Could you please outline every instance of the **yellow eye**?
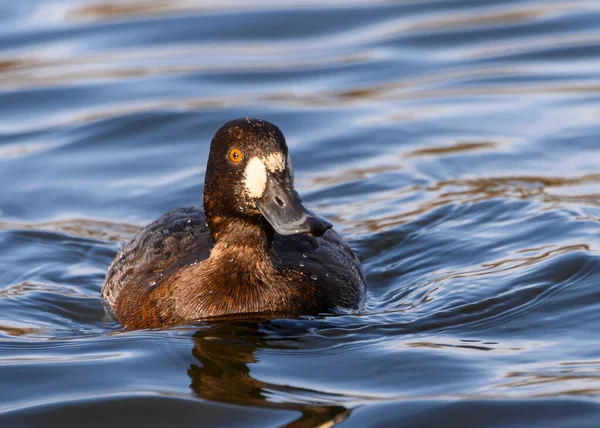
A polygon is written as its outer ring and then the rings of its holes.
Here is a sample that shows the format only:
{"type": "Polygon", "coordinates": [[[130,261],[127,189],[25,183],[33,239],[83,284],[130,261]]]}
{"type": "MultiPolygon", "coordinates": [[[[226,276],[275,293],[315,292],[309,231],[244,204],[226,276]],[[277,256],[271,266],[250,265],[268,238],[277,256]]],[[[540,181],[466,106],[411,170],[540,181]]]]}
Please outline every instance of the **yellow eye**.
{"type": "Polygon", "coordinates": [[[236,149],[232,149],[230,152],[229,156],[231,161],[235,163],[238,163],[242,161],[243,157],[243,156],[240,150],[236,149]]]}

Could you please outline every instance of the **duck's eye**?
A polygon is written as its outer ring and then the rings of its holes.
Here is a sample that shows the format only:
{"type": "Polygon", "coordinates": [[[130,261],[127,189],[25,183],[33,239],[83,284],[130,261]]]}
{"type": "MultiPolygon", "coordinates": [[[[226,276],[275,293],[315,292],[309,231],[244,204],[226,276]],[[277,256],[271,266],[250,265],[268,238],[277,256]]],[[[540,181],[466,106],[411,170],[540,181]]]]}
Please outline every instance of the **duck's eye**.
{"type": "Polygon", "coordinates": [[[238,163],[242,161],[243,157],[243,156],[240,150],[236,149],[232,149],[230,152],[229,156],[231,161],[235,163],[238,163]]]}

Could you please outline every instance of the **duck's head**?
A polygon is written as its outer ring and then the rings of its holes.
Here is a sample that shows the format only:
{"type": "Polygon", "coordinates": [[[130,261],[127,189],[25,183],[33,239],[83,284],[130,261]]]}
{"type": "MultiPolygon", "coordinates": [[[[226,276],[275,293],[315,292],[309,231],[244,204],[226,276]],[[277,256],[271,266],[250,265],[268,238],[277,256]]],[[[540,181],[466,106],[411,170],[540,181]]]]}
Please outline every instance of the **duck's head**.
{"type": "Polygon", "coordinates": [[[236,217],[252,222],[265,224],[264,219],[278,234],[285,235],[308,233],[318,237],[324,234],[333,225],[306,208],[294,188],[294,175],[285,138],[279,128],[267,121],[247,118],[230,121],[219,129],[212,140],[205,179],[204,204],[209,224],[214,233],[221,219],[236,217]]]}

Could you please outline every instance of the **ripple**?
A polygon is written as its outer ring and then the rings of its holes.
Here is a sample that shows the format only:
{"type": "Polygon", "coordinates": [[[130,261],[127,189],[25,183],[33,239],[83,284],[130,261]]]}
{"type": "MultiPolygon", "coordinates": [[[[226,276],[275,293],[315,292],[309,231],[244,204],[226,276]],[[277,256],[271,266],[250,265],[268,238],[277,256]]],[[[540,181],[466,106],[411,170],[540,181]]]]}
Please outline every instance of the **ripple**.
{"type": "Polygon", "coordinates": [[[6,221],[0,221],[0,230],[32,230],[49,231],[67,234],[69,235],[105,241],[122,242],[132,237],[139,230],[138,226],[122,223],[117,223],[98,220],[86,219],[71,219],[37,223],[25,223],[6,221]]]}
{"type": "MultiPolygon", "coordinates": [[[[98,21],[119,19],[135,17],[144,17],[150,15],[164,15],[165,13],[220,12],[231,10],[239,11],[246,9],[259,10],[263,9],[282,8],[281,3],[273,0],[263,0],[253,3],[251,7],[244,1],[211,2],[203,4],[187,0],[165,1],[150,1],[129,0],[117,2],[97,2],[76,8],[69,13],[74,20],[91,21],[98,21]]],[[[285,8],[318,8],[323,6],[322,2],[314,1],[295,1],[286,2],[285,8]]],[[[364,0],[328,1],[329,8],[337,3],[341,6],[347,6],[351,4],[364,4],[364,0]]]]}
{"type": "Polygon", "coordinates": [[[546,364],[542,366],[534,364],[529,364],[516,367],[514,371],[505,374],[505,381],[494,387],[512,396],[528,396],[543,397],[559,395],[584,396],[597,396],[600,392],[600,373],[597,361],[563,361],[550,365],[546,364]]]}
{"type": "Polygon", "coordinates": [[[426,148],[414,150],[408,153],[407,156],[425,156],[430,155],[437,156],[447,154],[452,154],[477,150],[486,150],[495,148],[495,144],[490,142],[459,142],[450,146],[426,148]]]}
{"type": "MultiPolygon", "coordinates": [[[[337,218],[355,231],[372,232],[384,231],[407,223],[414,220],[419,216],[438,208],[455,204],[474,204],[486,201],[505,198],[521,200],[529,200],[552,203],[555,208],[574,202],[581,202],[587,205],[597,205],[598,193],[573,196],[559,194],[560,190],[586,185],[597,187],[600,176],[593,174],[572,178],[550,177],[496,177],[443,181],[430,185],[412,186],[395,190],[375,193],[368,197],[368,203],[382,205],[396,202],[399,200],[403,202],[404,211],[369,219],[359,218],[355,221],[350,221],[341,216],[337,218]],[[417,203],[408,204],[410,195],[417,203]]],[[[339,178],[334,176],[315,180],[316,184],[338,184],[367,177],[371,174],[383,173],[400,169],[402,167],[393,166],[387,167],[383,166],[355,171],[344,171],[339,174],[339,178]]],[[[364,206],[365,200],[361,199],[342,208],[334,205],[327,207],[341,214],[348,212],[354,215],[360,212],[360,206],[364,206]]]]}

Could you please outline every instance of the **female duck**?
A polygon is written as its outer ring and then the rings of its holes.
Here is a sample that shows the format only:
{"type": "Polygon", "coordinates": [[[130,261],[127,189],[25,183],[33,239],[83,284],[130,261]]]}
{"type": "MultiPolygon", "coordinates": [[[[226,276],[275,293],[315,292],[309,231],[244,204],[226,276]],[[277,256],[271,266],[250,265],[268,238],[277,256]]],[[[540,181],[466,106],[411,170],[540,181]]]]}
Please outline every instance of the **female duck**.
{"type": "Polygon", "coordinates": [[[364,276],[358,259],[329,223],[306,208],[293,187],[293,172],[284,136],[276,126],[263,120],[240,119],[229,122],[219,129],[211,143],[204,188],[204,208],[184,208],[171,211],[143,229],[122,249],[109,268],[102,290],[102,295],[121,324],[130,329],[156,327],[227,315],[239,317],[259,316],[284,317],[330,312],[337,308],[359,309],[365,293],[364,276]]]}

